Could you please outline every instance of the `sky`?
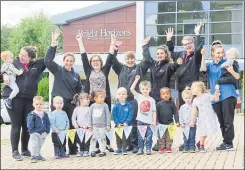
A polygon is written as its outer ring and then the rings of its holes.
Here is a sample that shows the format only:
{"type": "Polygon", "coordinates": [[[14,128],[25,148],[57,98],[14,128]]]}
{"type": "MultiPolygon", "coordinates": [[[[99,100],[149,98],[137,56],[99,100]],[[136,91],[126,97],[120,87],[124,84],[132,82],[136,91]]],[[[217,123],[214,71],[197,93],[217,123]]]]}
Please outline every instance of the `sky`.
{"type": "Polygon", "coordinates": [[[45,15],[49,16],[50,17],[57,14],[66,12],[85,7],[104,2],[106,1],[1,1],[1,26],[7,24],[10,26],[13,26],[19,23],[20,23],[21,19],[25,17],[31,16],[37,14],[41,11],[43,11],[45,15]]]}

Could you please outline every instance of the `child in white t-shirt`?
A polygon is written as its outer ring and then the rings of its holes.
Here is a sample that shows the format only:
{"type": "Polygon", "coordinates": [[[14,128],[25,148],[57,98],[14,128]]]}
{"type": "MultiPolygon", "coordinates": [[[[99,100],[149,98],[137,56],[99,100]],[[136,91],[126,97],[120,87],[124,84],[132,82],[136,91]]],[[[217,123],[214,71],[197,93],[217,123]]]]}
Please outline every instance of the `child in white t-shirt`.
{"type": "Polygon", "coordinates": [[[140,91],[143,94],[140,94],[135,91],[135,87],[138,82],[140,78],[140,76],[136,75],[135,80],[130,89],[138,103],[138,111],[136,119],[138,128],[141,126],[146,126],[146,131],[145,136],[142,137],[139,130],[137,131],[138,135],[138,150],[137,155],[141,155],[145,152],[143,152],[144,144],[144,137],[146,141],[146,154],[149,155],[151,154],[152,142],[152,137],[153,133],[149,125],[157,126],[156,125],[156,107],[155,100],[151,97],[149,96],[151,89],[151,83],[148,81],[141,81],[139,85],[140,91]]]}

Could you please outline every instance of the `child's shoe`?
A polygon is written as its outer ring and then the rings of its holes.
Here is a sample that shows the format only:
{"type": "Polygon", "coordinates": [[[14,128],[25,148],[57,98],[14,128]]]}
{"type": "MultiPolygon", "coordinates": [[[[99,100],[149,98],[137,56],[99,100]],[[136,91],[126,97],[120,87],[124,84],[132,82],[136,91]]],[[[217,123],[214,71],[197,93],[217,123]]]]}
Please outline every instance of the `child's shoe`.
{"type": "Polygon", "coordinates": [[[40,155],[36,157],[37,160],[46,161],[46,159],[40,155]]]}
{"type": "Polygon", "coordinates": [[[188,151],[191,153],[195,153],[196,152],[194,148],[192,148],[188,151]]]}
{"type": "Polygon", "coordinates": [[[82,157],[83,155],[83,151],[79,151],[76,155],[76,157],[82,157]]]}
{"type": "Polygon", "coordinates": [[[167,147],[166,151],[167,153],[171,153],[172,151],[171,147],[167,147]]]}
{"type": "Polygon", "coordinates": [[[93,157],[97,156],[96,155],[96,152],[91,152],[90,156],[93,157]]]}
{"type": "Polygon", "coordinates": [[[88,151],[84,151],[83,156],[84,157],[88,157],[89,156],[89,152],[88,151]]]}
{"type": "Polygon", "coordinates": [[[164,153],[164,148],[162,147],[161,146],[158,150],[159,153],[164,153]]]}
{"type": "Polygon", "coordinates": [[[12,109],[12,100],[8,98],[9,99],[5,99],[4,102],[9,109],[12,109]]]}
{"type": "Polygon", "coordinates": [[[68,158],[70,156],[66,154],[65,150],[66,149],[62,147],[61,150],[61,155],[60,153],[61,158],[68,158]]]}
{"type": "Polygon", "coordinates": [[[201,153],[205,153],[206,151],[204,147],[200,147],[199,152],[201,153]]]}
{"type": "Polygon", "coordinates": [[[138,149],[137,155],[143,155],[144,154],[143,149],[138,149]]]}
{"type": "Polygon", "coordinates": [[[31,163],[37,163],[37,160],[35,156],[32,156],[31,159],[31,163]]]}
{"type": "Polygon", "coordinates": [[[112,148],[108,145],[107,144],[106,149],[110,152],[114,152],[114,149],[112,148]]]}
{"type": "Polygon", "coordinates": [[[183,151],[183,153],[188,153],[189,149],[188,148],[184,148],[183,151]]]}
{"type": "Polygon", "coordinates": [[[124,155],[128,155],[127,150],[125,149],[123,149],[122,154],[124,155]]]}
{"type": "Polygon", "coordinates": [[[118,155],[122,153],[121,149],[117,149],[114,153],[114,155],[118,155]]]}
{"type": "Polygon", "coordinates": [[[155,151],[159,151],[159,147],[160,148],[158,143],[157,143],[153,146],[152,150],[155,151]]]}
{"type": "Polygon", "coordinates": [[[103,157],[107,155],[106,154],[105,152],[101,152],[100,154],[99,152],[99,157],[103,157]]]}
{"type": "Polygon", "coordinates": [[[146,155],[151,155],[151,151],[150,150],[146,150],[146,155]]]}
{"type": "Polygon", "coordinates": [[[137,153],[138,152],[138,148],[136,146],[134,149],[133,147],[132,153],[137,153]]]}

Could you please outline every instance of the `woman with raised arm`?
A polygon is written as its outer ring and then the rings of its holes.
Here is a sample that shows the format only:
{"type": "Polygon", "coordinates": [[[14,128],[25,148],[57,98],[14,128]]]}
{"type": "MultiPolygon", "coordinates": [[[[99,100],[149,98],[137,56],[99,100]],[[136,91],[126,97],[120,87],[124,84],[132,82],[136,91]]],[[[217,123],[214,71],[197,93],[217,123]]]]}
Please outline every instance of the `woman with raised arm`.
{"type": "MultiPolygon", "coordinates": [[[[12,149],[12,158],[19,161],[24,159],[22,156],[26,156],[30,157],[31,155],[28,149],[29,135],[27,127],[26,118],[28,114],[34,109],[33,106],[32,101],[34,97],[37,94],[38,84],[41,74],[44,71],[46,67],[44,62],[44,58],[37,59],[37,50],[35,47],[28,46],[21,48],[19,55],[13,62],[14,66],[18,69],[23,69],[24,71],[22,75],[16,76],[16,83],[19,88],[19,92],[16,97],[12,101],[12,110],[6,107],[11,121],[11,127],[10,138],[12,149]],[[21,132],[21,152],[22,150],[21,156],[18,150],[19,143],[20,139],[20,130],[21,132]]],[[[3,89],[2,94],[3,99],[7,99],[11,93],[11,89],[8,85],[9,81],[9,78],[5,73],[3,77],[4,79],[4,84],[6,84],[3,89]]]]}
{"type": "MultiPolygon", "coordinates": [[[[76,39],[78,42],[81,55],[81,57],[83,64],[83,68],[86,76],[86,80],[85,87],[84,91],[92,96],[91,99],[95,98],[94,97],[94,93],[97,91],[103,91],[106,95],[105,100],[104,102],[108,105],[110,112],[111,110],[111,99],[110,88],[109,84],[108,77],[112,64],[113,57],[116,40],[114,35],[111,36],[111,43],[108,55],[106,61],[105,65],[103,65],[103,61],[101,56],[97,55],[94,55],[90,57],[90,59],[89,60],[85,50],[81,34],[76,35],[76,39]]],[[[110,142],[108,138],[106,138],[107,142],[107,148],[110,152],[114,152],[114,151],[110,146],[110,142]]],[[[94,103],[93,99],[90,103],[90,105],[94,103]]]]}
{"type": "MultiPolygon", "coordinates": [[[[124,55],[125,64],[120,63],[116,57],[116,55],[114,55],[113,63],[112,67],[115,72],[118,76],[118,88],[123,87],[127,89],[128,93],[127,101],[130,102],[133,108],[133,116],[132,123],[133,127],[131,131],[131,133],[127,141],[127,151],[131,151],[131,149],[133,153],[137,153],[138,152],[137,131],[137,126],[136,128],[137,123],[136,118],[138,110],[138,104],[136,100],[135,101],[134,96],[131,91],[130,88],[134,81],[136,75],[140,75],[141,78],[142,76],[142,81],[144,78],[146,73],[150,66],[150,58],[149,56],[144,56],[143,60],[137,64],[136,65],[136,60],[135,53],[131,51],[127,51],[124,55]],[[149,58],[145,58],[145,57],[149,57],[149,58]]],[[[142,43],[142,46],[146,45],[149,41],[151,37],[147,37],[142,43]]],[[[117,52],[117,48],[121,45],[122,42],[118,41],[117,40],[115,49],[116,49],[115,53],[117,52]]],[[[137,83],[136,90],[138,93],[139,91],[139,83],[137,83]]]]}
{"type": "Polygon", "coordinates": [[[184,50],[182,51],[174,52],[174,44],[172,40],[171,41],[174,32],[172,28],[168,28],[167,32],[166,30],[167,41],[166,45],[168,46],[169,50],[174,61],[178,61],[178,58],[182,58],[183,62],[183,63],[177,71],[176,74],[176,78],[177,88],[179,92],[179,107],[184,104],[181,94],[187,85],[188,86],[190,87],[194,81],[198,81],[199,80],[201,61],[202,56],[201,54],[201,50],[203,46],[201,42],[200,35],[201,23],[200,23],[195,26],[194,31],[196,35],[195,39],[191,36],[184,36],[182,40],[182,42],[184,50]]]}
{"type": "Polygon", "coordinates": [[[157,60],[155,60],[151,57],[148,44],[147,44],[143,46],[143,56],[146,58],[150,58],[150,68],[151,80],[152,88],[151,93],[151,97],[153,97],[156,102],[156,103],[160,101],[161,101],[160,93],[160,89],[164,87],[170,87],[170,79],[171,77],[176,71],[182,63],[184,61],[180,58],[178,58],[176,62],[172,62],[170,53],[167,46],[166,45],[162,45],[158,47],[157,46],[156,56],[157,60]]]}
{"type": "MultiPolygon", "coordinates": [[[[53,98],[57,96],[61,96],[64,100],[64,105],[62,110],[66,112],[69,119],[70,129],[73,129],[72,122],[72,118],[73,110],[74,110],[76,106],[74,106],[76,105],[71,103],[75,94],[79,94],[81,91],[81,80],[79,74],[75,72],[73,67],[75,62],[75,58],[74,54],[70,53],[65,53],[63,56],[63,60],[64,66],[58,65],[54,60],[58,43],[58,39],[60,35],[60,31],[56,30],[52,35],[52,41],[50,46],[47,51],[45,58],[45,63],[49,71],[54,75],[54,79],[53,88],[51,93],[52,97],[51,110],[55,110],[54,106],[53,105],[53,98]]],[[[69,153],[70,155],[74,155],[77,153],[77,149],[76,145],[71,142],[70,138],[68,139],[69,153]]]]}

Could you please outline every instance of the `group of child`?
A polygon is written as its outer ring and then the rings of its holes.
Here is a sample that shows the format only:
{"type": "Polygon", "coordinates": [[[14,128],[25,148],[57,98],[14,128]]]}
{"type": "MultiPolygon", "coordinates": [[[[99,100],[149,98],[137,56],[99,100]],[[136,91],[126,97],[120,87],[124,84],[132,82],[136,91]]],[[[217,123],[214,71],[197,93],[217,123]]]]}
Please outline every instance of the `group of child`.
{"type": "MultiPolygon", "coordinates": [[[[138,150],[137,155],[144,155],[144,142],[146,146],[146,154],[151,155],[152,139],[153,133],[149,125],[155,126],[159,124],[169,125],[174,123],[173,116],[177,125],[183,128],[190,128],[188,136],[184,135],[184,152],[195,152],[196,117],[197,107],[198,109],[198,128],[200,128],[200,152],[205,152],[204,146],[205,138],[209,134],[217,131],[216,116],[211,106],[211,100],[217,100],[219,96],[218,89],[214,96],[205,92],[205,87],[203,82],[194,82],[190,89],[184,90],[182,94],[185,104],[181,106],[179,115],[175,105],[171,98],[171,90],[165,87],[161,89],[160,93],[162,100],[156,104],[153,98],[149,96],[151,89],[151,85],[149,81],[141,81],[139,87],[141,94],[135,92],[135,87],[141,77],[136,76],[135,80],[130,89],[138,103],[137,126],[147,126],[145,137],[142,137],[138,130],[138,150]],[[192,103],[193,94],[196,96],[192,103]]],[[[42,110],[44,102],[42,96],[35,96],[33,100],[34,111],[29,114],[27,118],[27,124],[30,135],[31,151],[31,162],[37,162],[37,160],[46,160],[41,156],[40,151],[46,137],[49,132],[51,126],[52,132],[51,136],[54,147],[54,151],[56,159],[69,157],[66,154],[66,141],[61,141],[58,134],[64,132],[69,129],[69,121],[66,113],[62,110],[63,104],[63,99],[57,95],[53,100],[53,104],[56,109],[48,115],[42,110]]],[[[80,145],[80,150],[76,156],[89,156],[93,157],[96,156],[96,135],[100,135],[101,140],[99,144],[100,151],[99,156],[105,156],[106,143],[105,130],[109,131],[111,126],[110,113],[107,105],[104,101],[105,95],[103,91],[97,91],[94,96],[95,103],[89,107],[90,97],[87,93],[83,93],[78,96],[79,104],[75,109],[72,118],[72,123],[76,129],[81,128],[92,131],[93,133],[90,139],[85,142],[85,136],[82,141],[76,136],[76,142],[80,145]]],[[[118,100],[112,110],[115,127],[119,128],[129,126],[132,120],[132,106],[127,101],[127,90],[122,87],[117,90],[117,96],[118,100]]],[[[161,138],[158,133],[160,147],[158,152],[163,153],[165,148],[167,152],[171,152],[171,146],[174,140],[170,138],[169,132],[166,130],[161,138]]],[[[127,141],[124,132],[122,139],[116,134],[117,149],[114,154],[116,155],[120,154],[127,155],[126,145],[127,141]]]]}

